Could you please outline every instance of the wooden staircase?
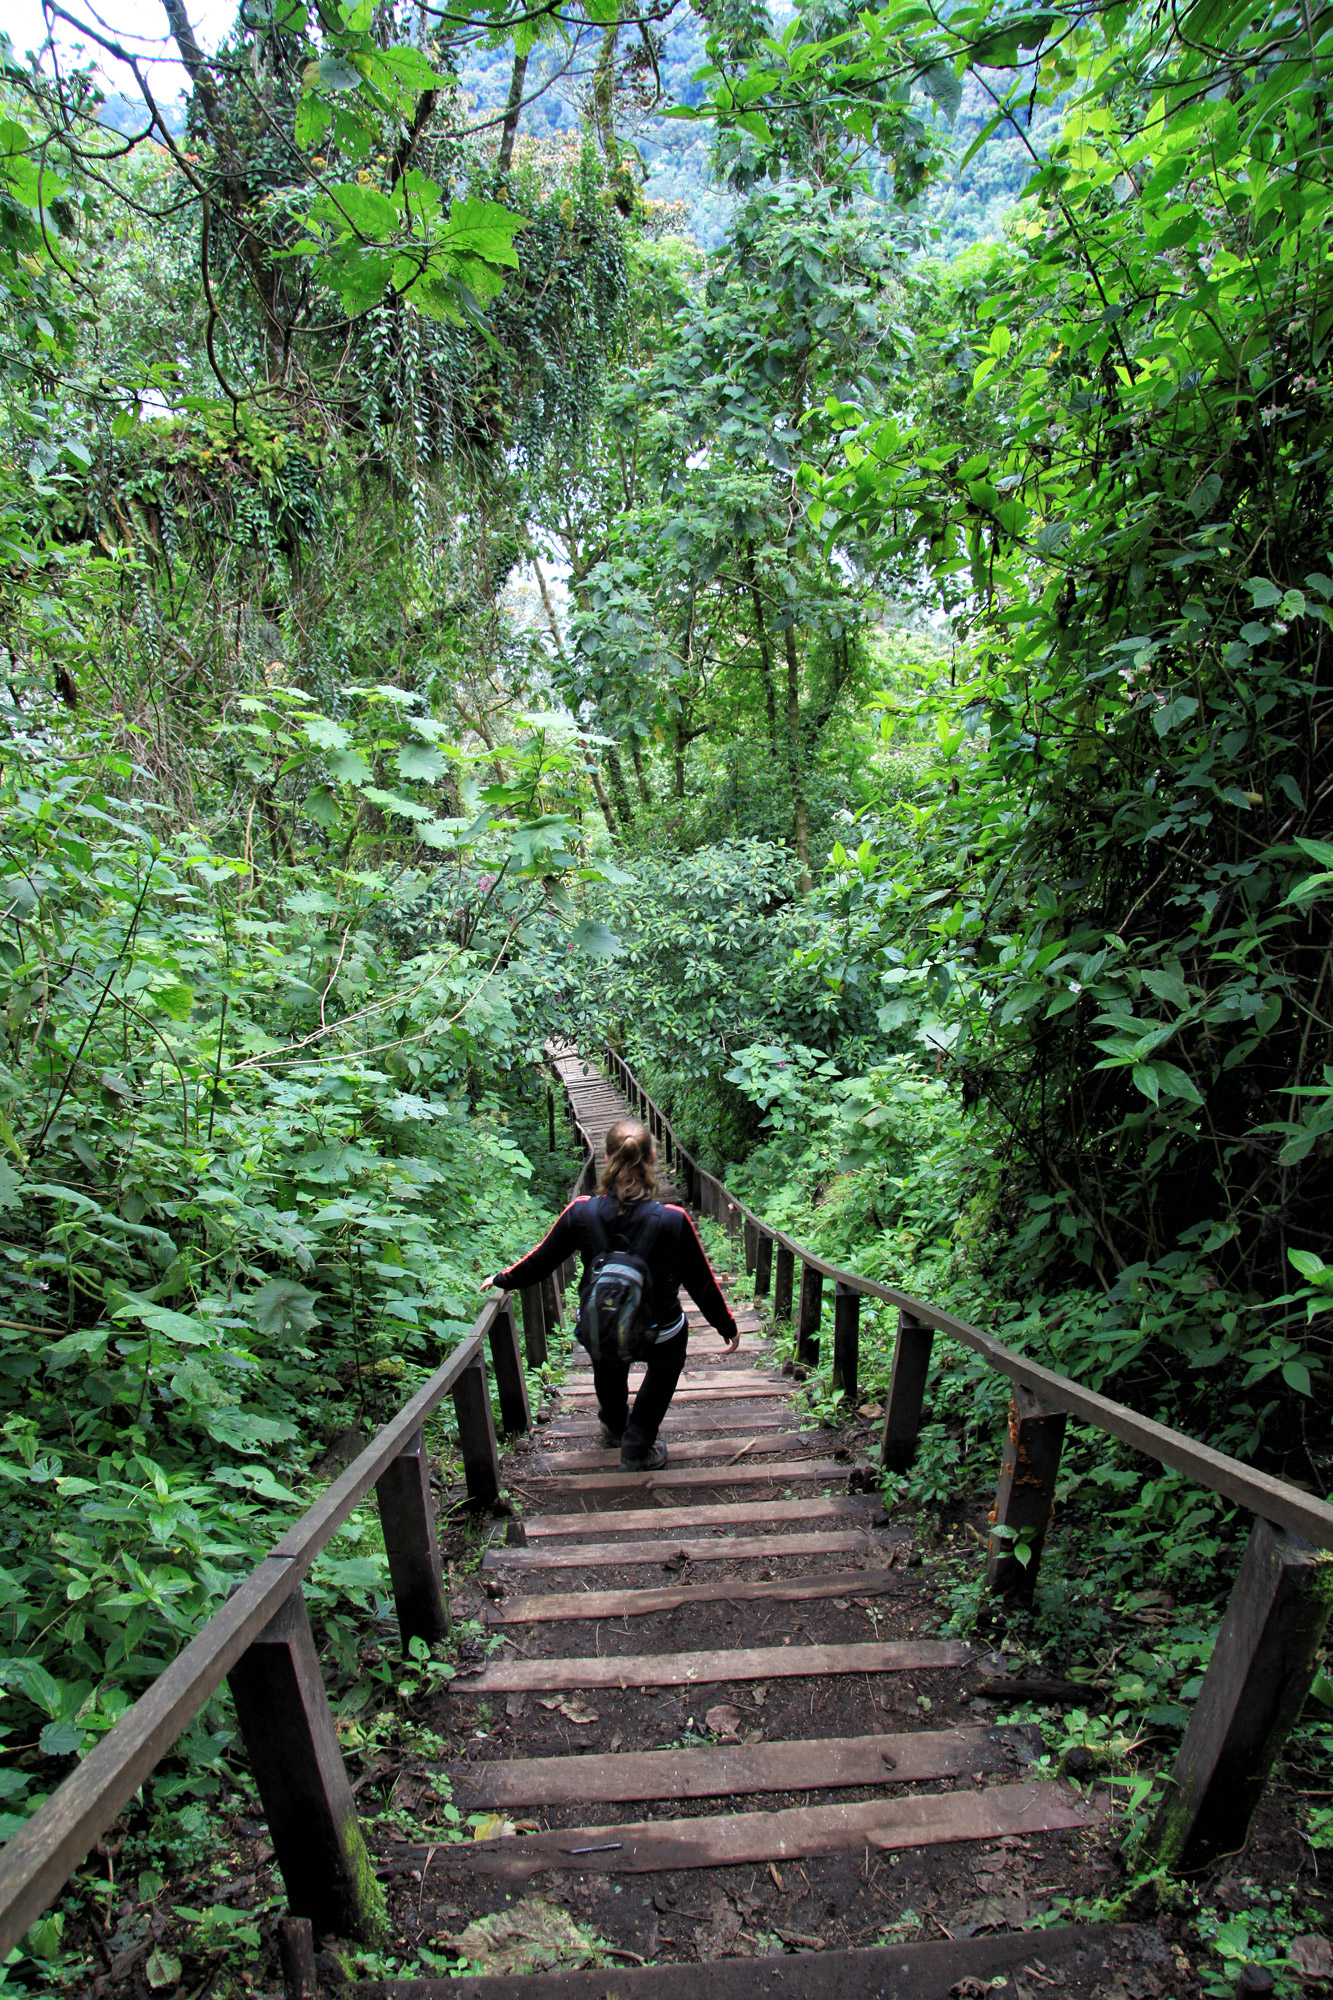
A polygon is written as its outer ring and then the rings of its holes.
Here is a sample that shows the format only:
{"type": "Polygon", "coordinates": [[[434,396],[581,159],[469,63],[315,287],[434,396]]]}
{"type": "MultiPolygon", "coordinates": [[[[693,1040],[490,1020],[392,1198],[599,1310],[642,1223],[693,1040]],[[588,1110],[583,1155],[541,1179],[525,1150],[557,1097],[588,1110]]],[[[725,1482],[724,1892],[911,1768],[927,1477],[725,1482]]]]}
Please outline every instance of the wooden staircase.
{"type": "MultiPolygon", "coordinates": [[[[483,1557],[484,1617],[504,1643],[497,1657],[454,1681],[450,1702],[469,1754],[446,1767],[462,1811],[497,1815],[495,1830],[463,1846],[406,1841],[383,1872],[427,1912],[436,1950],[483,1913],[519,1909],[527,1897],[566,1911],[607,1946],[601,1967],[363,1985],[360,1992],[526,2000],[600,2000],[688,1992],[721,1996],[929,1996],[981,1991],[1002,1974],[1017,1995],[1106,1993],[1124,1968],[1162,1960],[1156,1933],[1100,1926],[1008,1930],[995,1883],[1011,1885],[1013,1921],[1041,1919],[1044,1889],[1065,1888],[1107,1870],[1105,1802],[1055,1778],[1034,1776],[1031,1732],[992,1726],[968,1691],[992,1668],[961,1642],[932,1636],[931,1575],[881,1504],[872,1470],[811,1421],[792,1378],[776,1366],[757,1313],[740,1304],[741,1351],[727,1358],[691,1301],[689,1363],[663,1429],[669,1467],[653,1475],[621,1472],[617,1453],[594,1448],[596,1410],[586,1356],[576,1347],[558,1410],[506,1459],[506,1483],[524,1510],[483,1557]]],[[[600,1154],[606,1128],[629,1107],[593,1065],[568,1052],[558,1061],[578,1118],[600,1154]]]]}

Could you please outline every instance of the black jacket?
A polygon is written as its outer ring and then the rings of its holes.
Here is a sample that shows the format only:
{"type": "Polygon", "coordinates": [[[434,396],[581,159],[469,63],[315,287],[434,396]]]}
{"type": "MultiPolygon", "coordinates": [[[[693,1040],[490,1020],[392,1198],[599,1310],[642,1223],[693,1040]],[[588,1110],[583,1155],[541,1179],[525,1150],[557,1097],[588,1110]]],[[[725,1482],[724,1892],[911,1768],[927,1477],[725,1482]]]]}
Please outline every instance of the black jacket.
{"type": "MultiPolygon", "coordinates": [[[[674,1328],[682,1317],[678,1294],[682,1285],[709,1322],[728,1340],[737,1332],[735,1320],[719,1289],[690,1216],[680,1207],[655,1203],[660,1212],[659,1225],[647,1259],[652,1277],[657,1328],[674,1328]]],[[[537,1283],[577,1251],[583,1256],[585,1275],[589,1263],[615,1234],[620,1205],[614,1196],[579,1197],[564,1210],[544,1240],[530,1254],[496,1276],[495,1283],[506,1291],[518,1291],[537,1283]],[[601,1218],[605,1239],[596,1229],[596,1218],[601,1218]]],[[[633,1249],[636,1232],[633,1220],[624,1240],[633,1249]]]]}

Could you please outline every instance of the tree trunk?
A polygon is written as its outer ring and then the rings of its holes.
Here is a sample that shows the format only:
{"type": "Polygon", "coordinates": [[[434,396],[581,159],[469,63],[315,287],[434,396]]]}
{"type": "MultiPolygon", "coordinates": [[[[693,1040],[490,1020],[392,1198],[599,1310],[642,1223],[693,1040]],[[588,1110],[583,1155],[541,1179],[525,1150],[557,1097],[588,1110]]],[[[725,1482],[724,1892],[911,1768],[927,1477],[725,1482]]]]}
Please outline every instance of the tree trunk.
{"type": "Polygon", "coordinates": [[[502,178],[509,173],[519,124],[528,57],[527,52],[520,56],[515,53],[509,93],[497,160],[497,172],[502,178]]]}
{"type": "Polygon", "coordinates": [[[614,834],[615,828],[612,805],[597,767],[594,763],[588,769],[597,802],[604,819],[608,832],[614,834]]]}
{"type": "Polygon", "coordinates": [[[801,893],[808,893],[812,886],[810,865],[808,818],[802,764],[801,723],[799,688],[799,671],[794,622],[784,628],[784,642],[787,672],[787,706],[790,742],[789,747],[791,779],[793,797],[795,845],[801,870],[800,883],[801,893]]]}
{"type": "Polygon", "coordinates": [[[678,717],[674,753],[674,794],[678,801],[683,801],[685,797],[685,751],[687,740],[683,719],[678,717]]]}
{"type": "Polygon", "coordinates": [[[629,744],[635,771],[638,790],[642,803],[647,807],[653,802],[647,782],[639,742],[637,735],[631,734],[629,744]]]}
{"type": "Polygon", "coordinates": [[[634,822],[619,756],[614,744],[607,743],[604,754],[612,791],[623,826],[627,829],[632,827],[634,822]]]}
{"type": "Polygon", "coordinates": [[[756,630],[761,662],[767,717],[770,752],[775,760],[778,754],[778,736],[777,707],[771,650],[763,614],[762,602],[759,590],[752,543],[746,543],[746,563],[747,577],[756,624],[756,630]]]}

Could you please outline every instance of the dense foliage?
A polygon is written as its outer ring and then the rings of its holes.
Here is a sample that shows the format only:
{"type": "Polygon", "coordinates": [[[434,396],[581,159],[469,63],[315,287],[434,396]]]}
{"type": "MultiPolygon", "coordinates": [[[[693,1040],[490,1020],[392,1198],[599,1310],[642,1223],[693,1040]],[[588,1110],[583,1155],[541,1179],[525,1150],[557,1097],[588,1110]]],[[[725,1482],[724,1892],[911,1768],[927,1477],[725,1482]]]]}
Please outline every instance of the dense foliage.
{"type": "MultiPolygon", "coordinates": [[[[0,1210],[0,1465],[17,1530],[0,1576],[0,1832],[52,1788],[313,1492],[339,1439],[378,1420],[472,1319],[483,1276],[532,1237],[565,1186],[531,1070],[550,1033],[624,1046],[710,1166],[826,1255],[956,1306],[1067,1370],[1325,1492],[1333,1065],[1327,630],[1333,617],[1325,104],[1333,15],[1201,1],[1190,10],[804,7],[777,23],[749,4],[545,11],[252,7],[210,55],[169,0],[164,17],[192,90],[182,119],[132,62],[113,107],[94,73],[0,49],[0,1210]]],[[[1061,1497],[1083,1540],[1049,1565],[1025,1644],[1100,1673],[1119,1707],[1087,1732],[1112,1762],[1179,1729],[1206,1659],[1239,1528],[1225,1508],[1077,1440],[1061,1497]]],[[[390,1724],[362,1722],[385,1595],[374,1526],[357,1518],[311,1582],[350,1748],[386,1742],[390,1724]]],[[[246,1786],[220,1701],[152,1785],[129,1840],[150,1882],[209,1853],[208,1803],[246,1786]]],[[[905,1501],[934,1511],[990,1476],[999,1416],[994,1377],[955,1356],[905,1501]]],[[[52,1916],[16,1976],[67,1984],[83,1961],[52,1916]]],[[[217,1912],[198,1919],[201,1978],[228,1948],[217,1912]]],[[[869,1320],[867,1382],[882,1386],[891,1328],[869,1320]]],[[[111,62],[124,41],[89,15],[87,45],[111,62]]],[[[960,1559],[956,1624],[984,1614],[960,1559]]]]}

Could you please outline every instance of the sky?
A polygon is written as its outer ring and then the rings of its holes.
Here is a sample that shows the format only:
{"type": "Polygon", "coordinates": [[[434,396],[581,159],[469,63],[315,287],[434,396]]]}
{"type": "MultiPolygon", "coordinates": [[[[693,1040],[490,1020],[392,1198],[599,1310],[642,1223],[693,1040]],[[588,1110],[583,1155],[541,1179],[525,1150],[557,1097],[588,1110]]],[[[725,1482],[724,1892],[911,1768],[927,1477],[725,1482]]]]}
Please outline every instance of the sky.
{"type": "MultiPolygon", "coordinates": [[[[169,100],[187,87],[187,79],[179,63],[169,58],[175,53],[167,35],[165,15],[158,0],[85,0],[59,0],[66,12],[98,25],[135,54],[151,58],[150,83],[155,95],[161,93],[169,100]]],[[[0,27],[20,54],[39,46],[46,36],[41,0],[0,0],[0,27]]],[[[238,0],[188,0],[188,11],[198,39],[205,49],[213,48],[233,24],[238,0]]],[[[108,89],[135,95],[134,78],[124,67],[105,57],[97,58],[108,89]]],[[[72,53],[80,38],[65,22],[59,22],[57,40],[63,52],[72,53]]]]}

